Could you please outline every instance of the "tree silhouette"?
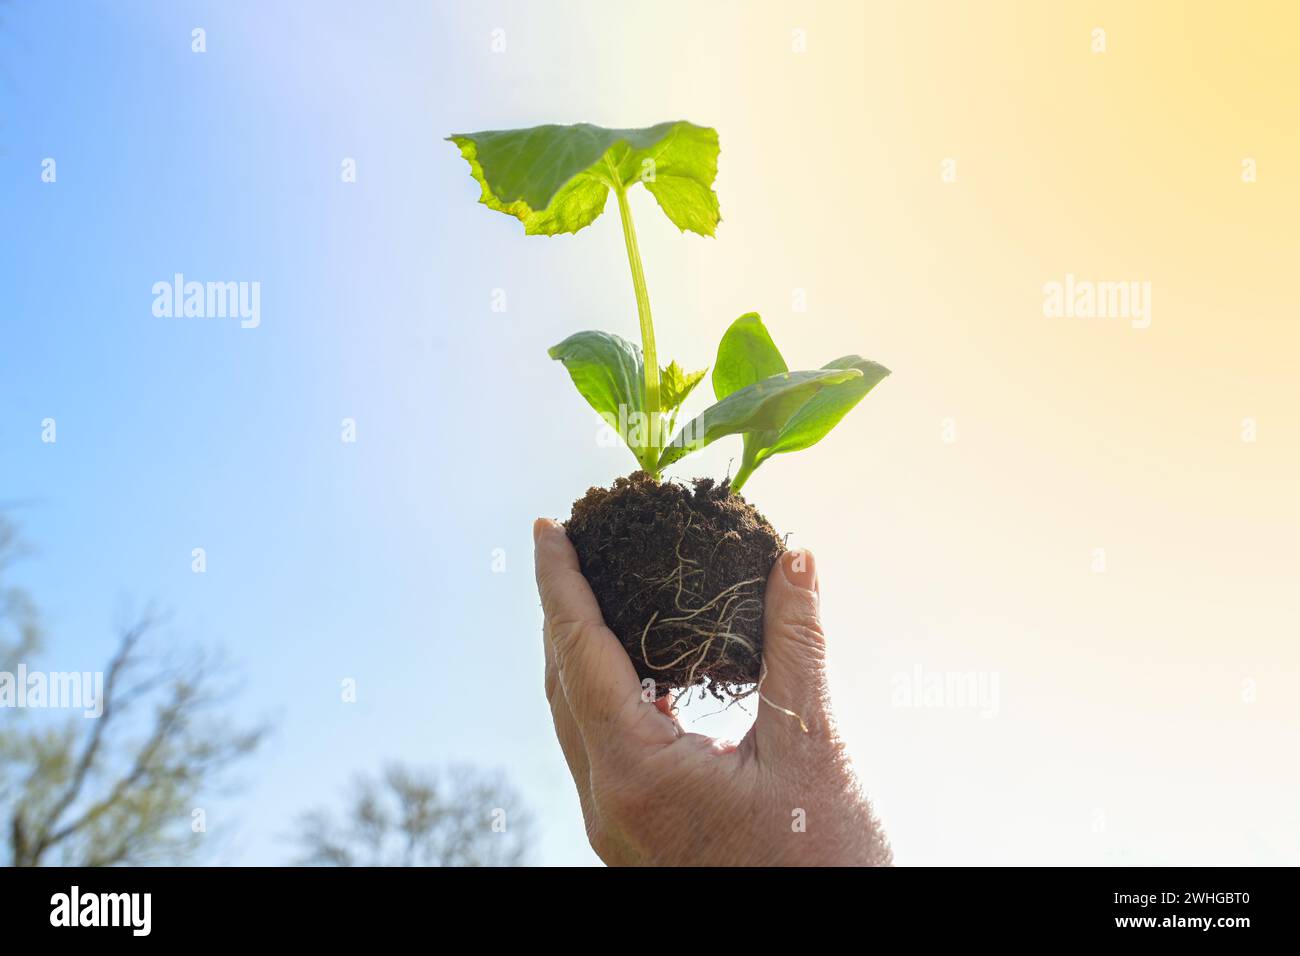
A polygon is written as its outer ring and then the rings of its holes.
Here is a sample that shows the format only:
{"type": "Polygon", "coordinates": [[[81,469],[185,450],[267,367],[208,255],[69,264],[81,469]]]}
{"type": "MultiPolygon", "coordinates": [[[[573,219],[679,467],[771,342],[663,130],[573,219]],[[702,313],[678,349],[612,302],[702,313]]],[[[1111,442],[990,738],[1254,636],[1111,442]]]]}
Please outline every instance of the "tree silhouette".
{"type": "MultiPolygon", "coordinates": [[[[0,713],[0,858],[14,866],[62,865],[95,866],[181,861],[198,847],[201,834],[192,824],[193,798],[201,789],[213,785],[227,768],[257,748],[265,728],[234,729],[223,710],[231,695],[217,680],[221,662],[200,653],[177,665],[145,653],[144,640],[161,623],[156,615],[146,613],[121,630],[116,650],[103,673],[102,710],[96,718],[4,708],[0,713]]],[[[4,586],[4,572],[20,550],[12,524],[0,516],[0,680],[11,680],[19,664],[29,664],[42,652],[43,636],[36,606],[24,589],[4,586]]]]}
{"type": "Polygon", "coordinates": [[[524,863],[531,836],[531,822],[514,790],[499,776],[469,767],[450,767],[442,771],[413,769],[390,763],[378,777],[357,777],[342,820],[322,808],[301,816],[296,840],[303,852],[298,862],[306,865],[347,866],[512,866],[524,863]]]}

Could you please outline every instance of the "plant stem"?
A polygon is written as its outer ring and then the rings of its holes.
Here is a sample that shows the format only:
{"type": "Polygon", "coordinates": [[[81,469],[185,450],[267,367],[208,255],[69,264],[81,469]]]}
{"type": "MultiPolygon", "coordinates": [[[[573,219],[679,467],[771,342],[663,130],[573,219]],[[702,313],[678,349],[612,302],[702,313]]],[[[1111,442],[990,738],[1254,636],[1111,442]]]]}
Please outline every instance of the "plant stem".
{"type": "Polygon", "coordinates": [[[737,495],[744,484],[756,468],[748,461],[743,461],[735,476],[730,483],[730,493],[737,495]]]}
{"type": "Polygon", "coordinates": [[[624,185],[617,181],[613,187],[617,197],[637,305],[642,344],[645,388],[645,407],[649,428],[649,445],[641,461],[643,468],[655,478],[659,478],[658,460],[661,441],[660,430],[660,378],[650,306],[638,244],[624,185]]]}

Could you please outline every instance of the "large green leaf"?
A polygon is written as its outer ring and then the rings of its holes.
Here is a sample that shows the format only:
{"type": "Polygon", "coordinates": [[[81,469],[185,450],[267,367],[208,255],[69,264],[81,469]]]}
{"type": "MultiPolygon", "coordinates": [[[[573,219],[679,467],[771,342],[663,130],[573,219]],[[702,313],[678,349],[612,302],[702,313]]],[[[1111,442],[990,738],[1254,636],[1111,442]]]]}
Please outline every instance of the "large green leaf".
{"type": "Polygon", "coordinates": [[[609,188],[623,188],[640,181],[654,196],[669,219],[681,229],[712,236],[720,218],[717,196],[711,188],[717,172],[718,140],[717,131],[681,120],[640,129],[608,129],[588,124],[566,126],[546,125],[525,129],[456,134],[447,138],[458,146],[482,192],[479,202],[520,219],[528,234],[574,233],[594,221],[604,209],[609,188]]]}
{"type": "Polygon", "coordinates": [[[585,331],[573,334],[548,350],[548,355],[564,364],[578,390],[596,412],[617,431],[640,462],[649,442],[649,424],[644,413],[643,357],[640,347],[616,335],[598,331],[585,331]]]}
{"type": "Polygon", "coordinates": [[[758,449],[754,461],[755,466],[771,455],[804,449],[818,442],[869,392],[881,381],[890,374],[890,370],[875,362],[850,354],[826,364],[823,369],[855,369],[861,372],[861,376],[823,389],[807,401],[785,424],[770,443],[758,449]]]}
{"type": "Polygon", "coordinates": [[[857,369],[786,372],[771,376],[732,393],[685,425],[663,451],[657,464],[660,469],[724,436],[766,430],[778,431],[810,398],[825,387],[839,384],[862,375],[857,369]]]}

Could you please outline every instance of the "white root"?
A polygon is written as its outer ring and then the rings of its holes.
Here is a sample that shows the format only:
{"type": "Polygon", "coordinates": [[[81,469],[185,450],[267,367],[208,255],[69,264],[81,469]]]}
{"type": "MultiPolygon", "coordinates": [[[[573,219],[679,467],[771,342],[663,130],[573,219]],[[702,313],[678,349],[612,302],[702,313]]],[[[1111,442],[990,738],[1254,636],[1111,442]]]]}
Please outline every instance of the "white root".
{"type": "Polygon", "coordinates": [[[709,670],[727,660],[735,647],[751,658],[760,653],[756,641],[739,632],[742,626],[761,621],[763,610],[761,593],[765,578],[755,577],[740,581],[707,598],[702,587],[724,544],[742,544],[742,537],[734,531],[724,534],[713,546],[706,563],[682,553],[687,536],[694,529],[695,514],[688,516],[673,548],[677,563],[665,573],[650,577],[632,574],[639,584],[624,607],[644,599],[647,592],[672,592],[671,612],[655,611],[643,627],[640,642],[641,661],[651,672],[662,673],[686,670],[682,685],[671,701],[674,711],[697,685],[705,696],[705,676],[711,678],[711,692],[720,699],[730,699],[724,709],[756,693],[761,702],[798,721],[804,733],[809,730],[801,715],[775,703],[762,692],[768,666],[760,659],[761,672],[757,684],[721,682],[709,670]]]}
{"type": "Polygon", "coordinates": [[[804,720],[798,713],[777,704],[772,701],[762,693],[762,687],[767,675],[766,659],[762,659],[760,679],[755,689],[759,696],[761,702],[788,716],[795,718],[799,723],[801,729],[806,735],[809,730],[804,720]]]}
{"type": "MultiPolygon", "coordinates": [[[[700,589],[707,572],[681,551],[694,519],[693,515],[688,518],[674,547],[677,563],[669,573],[646,579],[631,600],[642,596],[647,590],[673,588],[672,606],[679,613],[666,615],[656,611],[643,628],[640,642],[641,656],[646,667],[657,672],[671,671],[689,663],[681,699],[709,666],[725,660],[734,643],[751,656],[759,652],[755,642],[737,632],[739,624],[761,621],[762,603],[758,595],[764,579],[757,577],[738,582],[707,599],[700,589]],[[652,635],[659,639],[653,660],[649,643],[652,635]]],[[[718,549],[728,540],[740,538],[733,533],[724,537],[714,548],[709,563],[716,559],[718,549]]],[[[733,700],[748,696],[753,690],[738,693],[728,687],[733,700]]]]}

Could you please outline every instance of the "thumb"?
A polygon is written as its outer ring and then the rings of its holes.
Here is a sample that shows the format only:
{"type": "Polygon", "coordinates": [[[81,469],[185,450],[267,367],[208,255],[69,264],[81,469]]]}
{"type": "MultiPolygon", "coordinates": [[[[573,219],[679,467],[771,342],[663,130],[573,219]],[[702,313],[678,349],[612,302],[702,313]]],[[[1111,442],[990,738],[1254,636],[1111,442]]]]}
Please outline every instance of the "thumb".
{"type": "Polygon", "coordinates": [[[635,724],[642,692],[633,664],[615,635],[605,626],[597,599],[582,574],[576,553],[562,526],[553,521],[538,519],[534,526],[536,575],[545,618],[544,635],[549,643],[555,665],[553,679],[557,680],[589,751],[608,738],[612,730],[623,730],[635,724]]]}
{"type": "Polygon", "coordinates": [[[790,741],[810,735],[821,737],[828,732],[828,700],[825,667],[825,640],[819,616],[820,602],[815,558],[807,549],[784,553],[770,572],[765,595],[763,649],[763,676],[759,689],[761,697],[754,729],[760,743],[790,741]]]}

